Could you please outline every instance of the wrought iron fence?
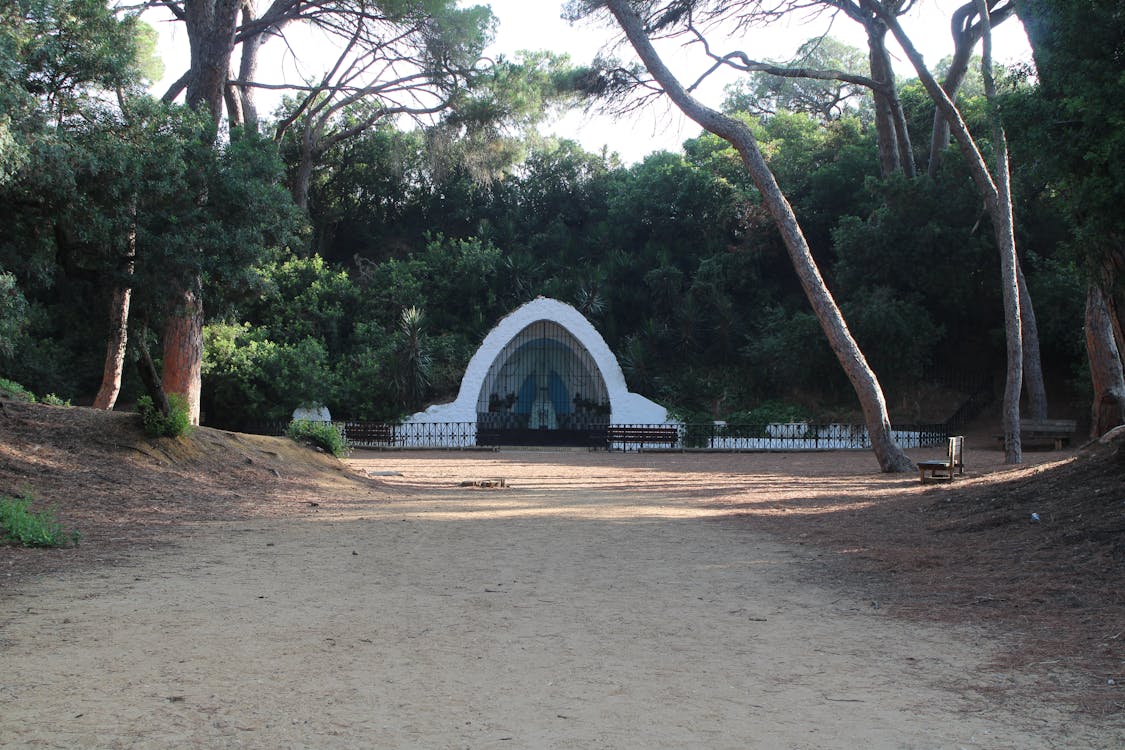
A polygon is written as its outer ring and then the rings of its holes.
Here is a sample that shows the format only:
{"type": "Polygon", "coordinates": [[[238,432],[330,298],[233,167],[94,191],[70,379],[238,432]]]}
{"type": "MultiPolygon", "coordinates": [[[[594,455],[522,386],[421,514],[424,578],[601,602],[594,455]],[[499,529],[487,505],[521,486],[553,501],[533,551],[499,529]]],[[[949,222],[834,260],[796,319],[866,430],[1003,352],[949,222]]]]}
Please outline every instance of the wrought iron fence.
{"type": "MultiPolygon", "coordinates": [[[[753,425],[714,423],[652,425],[611,425],[607,449],[620,451],[663,449],[729,451],[785,451],[871,449],[871,443],[865,425],[846,424],[780,423],[753,425]]],[[[928,447],[942,445],[948,436],[945,425],[905,425],[891,431],[894,438],[902,448],[928,447]]]]}
{"type": "Polygon", "coordinates": [[[363,448],[468,448],[477,446],[477,431],[475,422],[419,423],[389,424],[349,421],[343,423],[343,435],[350,445],[363,448]]]}
{"type": "MultiPolygon", "coordinates": [[[[752,425],[715,423],[613,424],[596,432],[597,440],[586,439],[581,445],[613,451],[687,450],[744,452],[761,451],[855,450],[872,448],[866,426],[840,423],[822,424],[801,422],[752,425]]],[[[479,433],[475,422],[389,424],[375,422],[346,421],[334,423],[350,446],[373,449],[455,449],[508,445],[501,435],[479,433]]],[[[944,424],[902,425],[891,432],[894,438],[902,448],[943,446],[950,432],[944,424]]],[[[263,423],[261,434],[284,435],[286,423],[263,423]]],[[[543,445],[558,444],[547,439],[543,445]]],[[[517,444],[530,445],[525,440],[517,444]]]]}

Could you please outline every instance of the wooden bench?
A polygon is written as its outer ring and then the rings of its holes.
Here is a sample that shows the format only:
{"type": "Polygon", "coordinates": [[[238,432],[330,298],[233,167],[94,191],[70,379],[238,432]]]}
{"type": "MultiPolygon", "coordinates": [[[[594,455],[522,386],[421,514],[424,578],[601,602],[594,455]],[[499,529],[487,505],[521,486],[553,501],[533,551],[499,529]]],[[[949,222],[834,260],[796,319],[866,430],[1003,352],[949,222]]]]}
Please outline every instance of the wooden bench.
{"type": "Polygon", "coordinates": [[[927,473],[930,479],[944,479],[952,482],[955,473],[964,474],[963,454],[963,435],[948,438],[948,447],[946,459],[926,460],[917,462],[921,483],[927,483],[927,473]]]}
{"type": "Polygon", "coordinates": [[[664,445],[668,447],[675,447],[679,441],[679,429],[674,426],[611,426],[606,429],[606,444],[610,449],[615,444],[644,446],[645,445],[664,445]]]}
{"type": "Polygon", "coordinates": [[[367,422],[346,422],[344,428],[344,434],[347,441],[351,444],[361,446],[384,446],[395,445],[395,425],[367,422]]]}
{"type": "MultiPolygon", "coordinates": [[[[1055,450],[1061,450],[1067,445],[1077,429],[1077,424],[1075,420],[1067,420],[1051,419],[1041,420],[1021,419],[1020,428],[1021,447],[1049,447],[1055,450]]],[[[1005,436],[1001,435],[996,436],[999,441],[1003,442],[1005,436]]]]}

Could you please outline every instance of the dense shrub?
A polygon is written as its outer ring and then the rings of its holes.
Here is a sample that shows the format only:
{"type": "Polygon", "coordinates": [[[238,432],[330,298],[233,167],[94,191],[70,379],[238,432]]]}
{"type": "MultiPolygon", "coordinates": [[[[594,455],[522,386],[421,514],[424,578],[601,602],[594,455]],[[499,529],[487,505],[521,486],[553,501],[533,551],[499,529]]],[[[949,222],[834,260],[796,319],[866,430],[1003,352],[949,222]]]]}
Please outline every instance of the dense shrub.
{"type": "Polygon", "coordinates": [[[171,408],[169,414],[165,415],[153,403],[152,399],[147,396],[140,397],[137,402],[137,409],[143,422],[145,433],[152,437],[176,437],[190,433],[191,423],[186,400],[181,394],[168,394],[169,404],[171,408]]]}
{"type": "Polygon", "coordinates": [[[348,452],[348,446],[341,432],[331,423],[300,420],[294,420],[288,424],[287,433],[289,437],[296,441],[325,451],[339,458],[344,457],[348,452]]]}

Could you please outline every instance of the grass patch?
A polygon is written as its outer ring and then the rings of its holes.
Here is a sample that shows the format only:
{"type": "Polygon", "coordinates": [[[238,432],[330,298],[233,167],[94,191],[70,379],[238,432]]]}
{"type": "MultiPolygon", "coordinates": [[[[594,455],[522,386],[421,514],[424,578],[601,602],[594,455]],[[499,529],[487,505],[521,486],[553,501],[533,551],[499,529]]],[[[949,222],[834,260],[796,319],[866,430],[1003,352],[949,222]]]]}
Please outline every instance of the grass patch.
{"type": "Polygon", "coordinates": [[[5,378],[0,378],[0,397],[7,398],[16,401],[21,401],[34,404],[37,400],[34,394],[20,384],[5,378]]]}
{"type": "Polygon", "coordinates": [[[54,510],[32,510],[32,498],[28,496],[16,497],[0,496],[0,539],[31,547],[61,547],[78,543],[79,535],[77,531],[67,532],[58,520],[54,510]]]}
{"type": "Polygon", "coordinates": [[[346,456],[349,451],[349,447],[340,430],[330,423],[301,420],[294,420],[288,425],[287,435],[295,441],[321,449],[338,458],[346,456]]]}

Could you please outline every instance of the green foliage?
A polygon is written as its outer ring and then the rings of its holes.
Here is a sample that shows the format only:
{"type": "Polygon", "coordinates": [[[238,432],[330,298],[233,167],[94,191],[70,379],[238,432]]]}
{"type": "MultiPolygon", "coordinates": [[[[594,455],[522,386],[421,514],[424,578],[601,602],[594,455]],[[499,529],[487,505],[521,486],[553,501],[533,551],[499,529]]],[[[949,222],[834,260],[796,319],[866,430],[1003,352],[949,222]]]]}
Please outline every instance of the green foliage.
{"type": "Polygon", "coordinates": [[[398,391],[395,382],[396,372],[394,367],[395,347],[396,342],[393,334],[377,324],[359,323],[355,328],[353,349],[338,363],[340,390],[338,413],[344,413],[354,418],[384,422],[397,422],[408,413],[400,404],[398,391]]]}
{"type": "Polygon", "coordinates": [[[70,400],[61,398],[53,393],[48,393],[37,400],[34,393],[12,380],[0,378],[0,397],[28,403],[34,403],[39,402],[47,405],[67,407],[71,406],[70,400]]]}
{"type": "Polygon", "coordinates": [[[18,383],[4,378],[0,378],[0,397],[30,403],[35,403],[37,399],[33,393],[18,383]]]}
{"type": "Polygon", "coordinates": [[[295,441],[321,449],[338,458],[345,457],[350,450],[340,430],[330,423],[316,422],[301,420],[292,420],[287,427],[287,435],[295,441]]]}
{"type": "Polygon", "coordinates": [[[1085,280],[1073,257],[1043,258],[1033,256],[1024,260],[1030,293],[1034,302],[1044,360],[1054,363],[1064,363],[1068,367],[1073,363],[1083,363],[1085,359],[1084,304],[1085,300],[1085,280]]]}
{"type": "Polygon", "coordinates": [[[911,384],[924,380],[931,367],[933,356],[943,338],[943,330],[919,303],[886,286],[881,286],[865,290],[845,303],[843,312],[861,349],[876,373],[885,373],[885,385],[911,384]]]}
{"type": "Polygon", "coordinates": [[[163,78],[165,70],[164,62],[159,53],[159,32],[151,25],[137,19],[135,23],[135,49],[134,64],[138,78],[147,85],[158,82],[163,78]]]}
{"type": "Polygon", "coordinates": [[[20,497],[0,496],[0,540],[6,540],[16,544],[32,547],[63,547],[78,543],[79,535],[77,531],[67,532],[58,520],[55,512],[47,509],[37,511],[32,508],[33,500],[29,495],[20,497]]]}
{"type": "Polygon", "coordinates": [[[27,324],[28,312],[26,300],[17,285],[14,275],[4,272],[0,272],[0,358],[9,357],[14,353],[16,344],[27,324]]]}
{"type": "Polygon", "coordinates": [[[216,323],[205,327],[203,374],[205,395],[204,412],[222,416],[212,421],[215,425],[236,429],[260,420],[277,420],[287,418],[297,406],[322,402],[335,409],[338,382],[323,344],[315,338],[307,337],[290,342],[272,340],[270,329],[249,324],[216,323]]]}
{"type": "Polygon", "coordinates": [[[192,427],[188,411],[186,399],[180,394],[171,393],[167,395],[170,408],[169,414],[165,415],[154,404],[150,396],[143,396],[137,399],[137,410],[143,422],[145,433],[151,437],[170,437],[174,438],[184,435],[190,434],[192,427]]]}
{"type": "Polygon", "coordinates": [[[246,307],[253,316],[257,325],[270,331],[279,343],[292,344],[307,339],[319,341],[330,356],[337,356],[347,349],[359,302],[360,289],[342,269],[330,265],[319,255],[306,258],[294,257],[273,260],[259,267],[255,284],[260,294],[246,307]]]}
{"type": "Polygon", "coordinates": [[[911,181],[899,176],[869,181],[868,188],[881,198],[881,204],[865,218],[846,216],[840,219],[833,234],[838,261],[835,268],[843,307],[866,319],[856,330],[866,327],[870,334],[861,338],[861,347],[881,348],[886,355],[876,373],[887,373],[889,379],[907,380],[921,376],[925,370],[927,349],[940,352],[948,348],[937,346],[943,334],[958,343],[957,352],[980,351],[1003,325],[996,274],[997,256],[990,231],[969,232],[980,220],[979,202],[970,191],[956,189],[954,181],[965,177],[952,155],[939,183],[924,177],[911,181]],[[917,339],[910,340],[910,327],[916,327],[917,339]]]}
{"type": "Polygon", "coordinates": [[[843,388],[842,377],[834,356],[814,315],[803,310],[791,312],[780,306],[766,308],[759,320],[756,334],[745,347],[744,353],[750,365],[750,371],[762,382],[764,393],[781,394],[818,392],[836,396],[843,388]]]}
{"type": "Polygon", "coordinates": [[[91,322],[77,317],[72,325],[67,325],[67,309],[61,301],[48,307],[36,302],[29,305],[28,323],[22,335],[16,339],[13,355],[6,357],[0,356],[0,366],[10,379],[25,383],[35,383],[40,392],[52,392],[67,397],[75,396],[84,377],[90,381],[89,388],[96,388],[96,379],[104,359],[104,345],[99,352],[90,346],[91,322]]]}
{"type": "Polygon", "coordinates": [[[59,119],[74,113],[85,95],[93,88],[110,90],[131,84],[137,77],[137,21],[133,18],[118,19],[103,0],[24,0],[17,5],[18,12],[4,12],[5,34],[12,43],[13,56],[18,65],[16,77],[21,86],[44,103],[46,109],[59,119]]]}
{"type": "Polygon", "coordinates": [[[1049,187],[1068,214],[1071,246],[1092,277],[1100,281],[1106,267],[1120,263],[1120,251],[1125,230],[1125,214],[1120,210],[1125,198],[1125,77],[1121,73],[1123,10],[1117,0],[1077,0],[1068,3],[1055,0],[1025,0],[1017,6],[1032,46],[1040,85],[1037,89],[1020,91],[1006,98],[1005,115],[1014,130],[1013,152],[1033,161],[1050,181],[1049,187]]]}
{"type": "Polygon", "coordinates": [[[477,181],[485,181],[507,173],[526,156],[526,144],[535,128],[546,117],[574,99],[566,83],[571,68],[568,56],[542,51],[536,52],[520,51],[511,60],[501,55],[487,68],[473,78],[472,84],[443,114],[438,124],[428,131],[428,161],[433,170],[460,169],[477,181]]]}

